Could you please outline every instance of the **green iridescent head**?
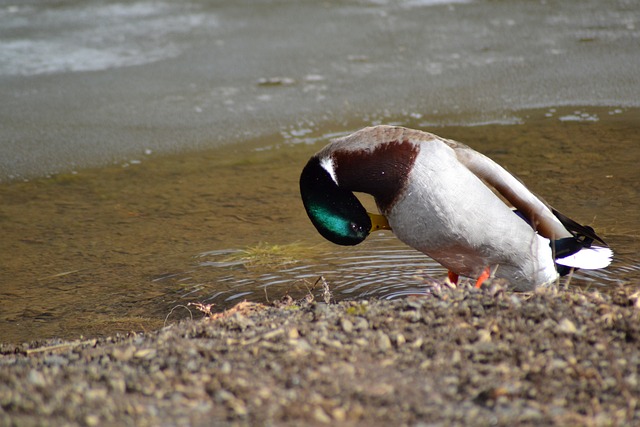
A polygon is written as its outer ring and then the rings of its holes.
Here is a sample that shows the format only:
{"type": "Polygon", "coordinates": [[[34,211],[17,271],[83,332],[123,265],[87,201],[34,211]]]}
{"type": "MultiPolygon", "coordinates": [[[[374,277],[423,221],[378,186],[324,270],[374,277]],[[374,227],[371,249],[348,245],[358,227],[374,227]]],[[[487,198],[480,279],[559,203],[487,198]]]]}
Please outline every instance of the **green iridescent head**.
{"type": "Polygon", "coordinates": [[[350,191],[340,188],[329,173],[322,165],[318,158],[313,157],[304,168],[300,178],[300,191],[306,211],[311,221],[322,236],[331,242],[341,245],[357,245],[366,239],[372,227],[372,222],[366,210],[354,194],[350,191]]]}

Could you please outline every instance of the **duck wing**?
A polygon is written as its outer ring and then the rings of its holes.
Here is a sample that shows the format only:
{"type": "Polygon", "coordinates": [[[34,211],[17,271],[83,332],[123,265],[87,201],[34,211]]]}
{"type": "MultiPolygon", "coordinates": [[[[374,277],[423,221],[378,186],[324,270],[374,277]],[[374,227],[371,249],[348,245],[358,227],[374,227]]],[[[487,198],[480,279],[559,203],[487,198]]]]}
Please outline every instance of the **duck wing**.
{"type": "MultiPolygon", "coordinates": [[[[526,221],[541,235],[551,240],[556,264],[562,266],[574,268],[595,269],[603,268],[610,264],[613,254],[604,240],[595,234],[593,228],[578,223],[554,209],[533,193],[521,182],[502,167],[489,158],[465,145],[454,141],[448,141],[449,145],[453,148],[459,161],[473,173],[497,191],[501,196],[515,207],[519,215],[526,221]],[[601,243],[606,247],[590,246],[594,241],[601,243]]],[[[562,275],[568,272],[570,268],[558,268],[562,275]]]]}
{"type": "MultiPolygon", "coordinates": [[[[459,161],[474,174],[496,190],[506,201],[513,205],[532,227],[541,235],[551,240],[574,236],[553,209],[532,192],[520,181],[501,166],[486,156],[459,142],[448,140],[448,145],[453,148],[459,161]]],[[[561,218],[566,218],[574,224],[580,225],[561,214],[561,218]]],[[[602,241],[598,238],[596,240],[602,241]]]]}

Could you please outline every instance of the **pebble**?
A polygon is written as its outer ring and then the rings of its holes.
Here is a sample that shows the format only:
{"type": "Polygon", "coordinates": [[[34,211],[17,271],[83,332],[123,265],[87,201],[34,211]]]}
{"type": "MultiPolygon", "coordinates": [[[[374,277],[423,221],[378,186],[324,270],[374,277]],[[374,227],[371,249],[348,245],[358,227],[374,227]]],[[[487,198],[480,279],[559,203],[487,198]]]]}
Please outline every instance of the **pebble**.
{"type": "Polygon", "coordinates": [[[393,340],[397,348],[399,348],[403,346],[406,342],[406,339],[403,334],[399,333],[398,333],[394,335],[394,339],[393,340]]]}
{"type": "Polygon", "coordinates": [[[31,384],[36,386],[43,387],[46,385],[46,381],[44,375],[40,372],[32,368],[29,372],[27,379],[31,384]]]}
{"type": "Polygon", "coordinates": [[[226,375],[230,374],[232,369],[231,368],[231,363],[227,361],[224,361],[221,366],[219,372],[226,375]]]}
{"type": "Polygon", "coordinates": [[[134,346],[128,346],[124,348],[117,347],[113,348],[111,354],[114,360],[121,361],[125,362],[131,359],[136,350],[134,346]]]}
{"type": "Polygon", "coordinates": [[[369,329],[369,323],[367,319],[361,317],[357,317],[354,321],[354,328],[358,331],[365,331],[369,329]]]}
{"type": "Polygon", "coordinates": [[[292,340],[291,343],[297,352],[302,353],[307,353],[312,351],[313,349],[311,345],[309,344],[307,340],[303,339],[299,339],[295,340],[292,340]]]}
{"type": "Polygon", "coordinates": [[[331,417],[320,407],[315,407],[313,411],[313,417],[315,421],[325,424],[330,424],[332,421],[331,417]]]}
{"type": "Polygon", "coordinates": [[[343,422],[345,421],[347,417],[347,413],[345,409],[341,408],[336,408],[332,410],[331,415],[334,421],[339,422],[343,422]]]}
{"type": "Polygon", "coordinates": [[[86,425],[89,426],[98,426],[100,423],[100,418],[96,415],[87,415],[84,420],[86,425]]]}
{"type": "Polygon", "coordinates": [[[290,340],[294,340],[299,338],[300,336],[298,329],[294,328],[290,328],[287,332],[287,336],[290,340]]]}
{"type": "Polygon", "coordinates": [[[570,320],[566,318],[563,318],[558,324],[558,330],[561,332],[568,334],[575,334],[579,331],[578,330],[574,323],[570,320]]]}
{"type": "Polygon", "coordinates": [[[377,335],[377,340],[376,338],[378,348],[380,351],[385,352],[391,349],[392,346],[391,341],[388,335],[381,331],[379,331],[377,335]]]}
{"type": "Polygon", "coordinates": [[[341,326],[343,331],[348,334],[352,333],[354,329],[354,324],[350,320],[346,318],[342,318],[340,321],[341,326]]]}
{"type": "Polygon", "coordinates": [[[155,349],[151,348],[145,348],[138,350],[133,353],[133,357],[141,359],[145,359],[148,360],[153,358],[156,356],[157,352],[155,349]]]}

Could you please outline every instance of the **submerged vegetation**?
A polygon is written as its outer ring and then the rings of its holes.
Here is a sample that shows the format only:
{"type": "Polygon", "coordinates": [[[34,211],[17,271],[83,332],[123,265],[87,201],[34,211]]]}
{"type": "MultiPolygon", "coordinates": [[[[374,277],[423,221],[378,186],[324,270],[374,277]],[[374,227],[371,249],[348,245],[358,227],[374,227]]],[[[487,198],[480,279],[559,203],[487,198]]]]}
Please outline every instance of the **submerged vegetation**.
{"type": "Polygon", "coordinates": [[[280,245],[276,244],[270,244],[266,242],[260,242],[259,244],[226,254],[228,255],[220,262],[231,265],[241,265],[247,268],[258,268],[273,269],[282,267],[300,262],[304,258],[312,254],[314,248],[297,243],[280,245]]]}

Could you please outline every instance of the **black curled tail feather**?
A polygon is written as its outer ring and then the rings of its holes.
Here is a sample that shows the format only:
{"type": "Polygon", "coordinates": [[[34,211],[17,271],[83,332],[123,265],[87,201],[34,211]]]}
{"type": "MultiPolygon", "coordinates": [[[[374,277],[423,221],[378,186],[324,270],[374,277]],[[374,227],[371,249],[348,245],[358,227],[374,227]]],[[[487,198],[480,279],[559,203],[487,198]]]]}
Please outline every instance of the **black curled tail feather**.
{"type": "Polygon", "coordinates": [[[552,209],[553,213],[568,231],[573,235],[575,240],[583,247],[588,248],[595,240],[606,247],[608,247],[607,243],[597,235],[592,227],[579,224],[556,210],[552,209]]]}

